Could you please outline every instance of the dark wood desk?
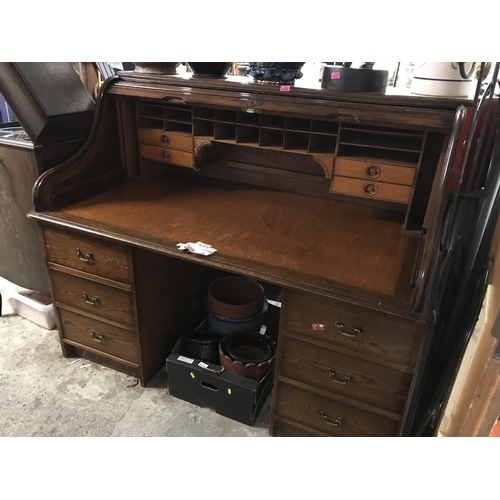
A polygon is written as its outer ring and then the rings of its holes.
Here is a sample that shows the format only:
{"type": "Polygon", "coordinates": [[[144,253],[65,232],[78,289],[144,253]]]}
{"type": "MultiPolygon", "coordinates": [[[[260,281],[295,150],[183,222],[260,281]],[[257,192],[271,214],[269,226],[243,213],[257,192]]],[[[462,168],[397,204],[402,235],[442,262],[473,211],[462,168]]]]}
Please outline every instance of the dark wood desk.
{"type": "Polygon", "coordinates": [[[41,224],[64,355],[85,355],[122,370],[137,374],[145,385],[164,362],[183,329],[193,327],[203,313],[207,284],[222,273],[246,275],[283,288],[282,306],[270,432],[297,435],[395,435],[402,432],[409,407],[429,315],[425,309],[425,278],[431,262],[433,227],[442,208],[448,164],[445,152],[453,136],[451,128],[457,102],[441,104],[416,98],[364,96],[356,102],[353,96],[297,88],[294,95],[284,96],[271,87],[248,84],[242,92],[238,81],[218,82],[170,77],[152,81],[133,74],[123,74],[121,79],[109,81],[103,91],[91,139],[78,156],[41,177],[35,187],[35,211],[29,215],[41,224]],[[199,257],[176,250],[177,242],[202,241],[218,249],[211,257],[199,257]]]}

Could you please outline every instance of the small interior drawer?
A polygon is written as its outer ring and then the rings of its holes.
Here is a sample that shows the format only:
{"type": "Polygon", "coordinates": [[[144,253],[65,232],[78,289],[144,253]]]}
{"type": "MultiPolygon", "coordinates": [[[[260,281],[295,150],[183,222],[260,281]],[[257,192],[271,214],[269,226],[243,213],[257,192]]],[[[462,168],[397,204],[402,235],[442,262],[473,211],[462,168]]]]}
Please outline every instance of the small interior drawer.
{"type": "Polygon", "coordinates": [[[48,262],[60,265],[124,283],[131,283],[128,255],[129,249],[125,246],[90,237],[49,227],[43,227],[43,234],[48,262]]]}
{"type": "Polygon", "coordinates": [[[383,416],[353,407],[292,385],[287,383],[280,382],[276,388],[277,392],[275,410],[277,416],[303,425],[332,436],[358,437],[392,437],[397,435],[399,422],[383,416]]]}
{"type": "Polygon", "coordinates": [[[369,199],[374,199],[383,201],[387,201],[404,204],[409,204],[411,193],[411,187],[387,183],[376,180],[365,180],[346,177],[342,177],[335,175],[332,180],[330,192],[369,199]]]}
{"type": "Polygon", "coordinates": [[[128,331],[76,313],[62,309],[59,310],[64,338],[82,345],[98,350],[103,353],[108,354],[127,361],[138,364],[139,360],[138,349],[134,332],[128,331]]]}
{"type": "Polygon", "coordinates": [[[68,306],[79,310],[108,320],[128,328],[133,329],[134,325],[132,306],[131,293],[127,291],[99,283],[52,269],[50,273],[54,298],[56,305],[61,307],[68,306]]]}
{"type": "Polygon", "coordinates": [[[415,176],[416,169],[414,168],[377,162],[373,162],[341,158],[337,158],[335,164],[335,176],[348,177],[403,185],[412,186],[415,176]]]}
{"type": "Polygon", "coordinates": [[[150,160],[173,164],[186,167],[194,168],[194,157],[192,153],[177,150],[170,148],[164,148],[142,144],[139,147],[141,157],[150,160]]]}
{"type": "Polygon", "coordinates": [[[279,369],[281,375],[315,387],[348,397],[397,414],[402,413],[411,381],[412,375],[337,352],[284,336],[279,347],[282,351],[279,369]]]}
{"type": "Polygon", "coordinates": [[[191,152],[193,151],[193,140],[192,135],[152,129],[139,129],[138,134],[139,143],[149,145],[160,147],[166,147],[182,151],[191,152]]]}
{"type": "Polygon", "coordinates": [[[387,315],[383,313],[310,294],[288,290],[284,294],[282,315],[280,319],[280,328],[283,328],[284,334],[293,333],[304,339],[322,342],[331,345],[333,350],[336,346],[352,351],[354,357],[358,353],[382,360],[409,367],[414,367],[418,356],[423,326],[419,323],[387,315]]]}

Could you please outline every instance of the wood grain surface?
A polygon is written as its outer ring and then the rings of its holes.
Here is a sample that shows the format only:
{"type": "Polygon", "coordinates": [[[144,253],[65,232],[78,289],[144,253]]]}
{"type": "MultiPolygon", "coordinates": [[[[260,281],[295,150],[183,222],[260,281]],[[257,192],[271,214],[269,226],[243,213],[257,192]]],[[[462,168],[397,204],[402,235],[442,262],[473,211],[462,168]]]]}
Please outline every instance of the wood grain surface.
{"type": "Polygon", "coordinates": [[[85,316],[79,315],[61,308],[59,312],[63,329],[63,337],[79,344],[93,348],[105,354],[109,354],[134,363],[138,363],[139,359],[136,334],[85,316]]]}
{"type": "Polygon", "coordinates": [[[141,182],[131,182],[57,212],[33,215],[37,218],[88,229],[93,234],[116,235],[117,239],[132,238],[139,244],[214,267],[244,270],[278,284],[298,282],[329,290],[335,289],[348,295],[357,289],[377,298],[381,304],[392,301],[401,304],[408,303],[413,293],[409,285],[419,237],[402,232],[400,217],[393,212],[295,194],[206,179],[200,184],[195,178],[183,179],[165,176],[141,182]],[[209,258],[189,256],[176,250],[176,243],[202,240],[218,250],[209,258]]]}
{"type": "Polygon", "coordinates": [[[51,278],[55,304],[62,307],[67,306],[77,309],[83,314],[87,313],[101,318],[110,320],[117,324],[123,325],[124,328],[134,330],[134,323],[132,311],[131,294],[126,291],[89,280],[63,273],[52,269],[50,273],[51,278]],[[95,305],[89,304],[83,296],[83,292],[87,294],[89,301],[97,296],[98,300],[95,305]]]}
{"type": "Polygon", "coordinates": [[[335,175],[332,180],[331,189],[332,193],[337,193],[357,197],[370,199],[385,200],[398,203],[409,204],[411,193],[411,187],[381,182],[371,180],[364,180],[346,177],[342,177],[335,175]],[[375,193],[372,195],[367,194],[367,186],[374,186],[375,193]]]}
{"type": "Polygon", "coordinates": [[[396,413],[402,413],[408,389],[412,378],[410,374],[401,372],[373,363],[316,346],[292,338],[284,337],[281,342],[280,347],[282,354],[280,365],[280,375],[335,393],[396,413]]]}
{"type": "Polygon", "coordinates": [[[287,302],[286,313],[279,322],[286,336],[288,332],[298,334],[303,338],[326,343],[333,347],[338,346],[353,352],[353,356],[358,352],[371,357],[380,363],[386,361],[410,367],[414,367],[419,352],[423,329],[421,324],[398,320],[376,312],[330,300],[326,300],[320,297],[287,291],[283,300],[287,302]],[[337,321],[344,325],[341,329],[336,325],[337,321]],[[360,328],[361,332],[355,333],[355,328],[360,328]]]}
{"type": "Polygon", "coordinates": [[[190,168],[194,166],[194,158],[192,153],[188,153],[184,151],[179,151],[169,147],[158,147],[145,144],[140,144],[139,147],[140,157],[165,163],[169,163],[190,168]]]}
{"type": "Polygon", "coordinates": [[[44,226],[43,233],[48,261],[95,275],[125,283],[130,283],[130,270],[128,264],[128,254],[129,250],[126,246],[113,243],[97,238],[93,238],[73,232],[63,231],[44,226]],[[80,250],[81,256],[77,255],[76,250],[80,250]],[[93,255],[87,257],[88,252],[93,255]],[[89,259],[87,261],[81,259],[89,259]]]}
{"type": "Polygon", "coordinates": [[[147,129],[139,129],[138,134],[139,144],[146,144],[163,148],[168,146],[170,148],[182,151],[191,152],[193,151],[193,139],[191,135],[187,134],[171,132],[166,132],[161,130],[147,129]]]}
{"type": "Polygon", "coordinates": [[[372,437],[377,436],[395,436],[398,428],[398,422],[394,420],[353,407],[332,399],[326,398],[314,392],[286,383],[280,382],[277,387],[278,397],[276,408],[277,416],[293,421],[326,434],[333,436],[355,437],[360,436],[372,437]],[[338,417],[342,418],[342,424],[335,426],[327,422],[335,422],[338,417]],[[321,415],[324,412],[327,420],[321,415]]]}
{"type": "Polygon", "coordinates": [[[415,177],[416,169],[409,167],[397,165],[393,165],[375,161],[374,162],[368,161],[355,160],[344,158],[337,158],[335,162],[335,176],[359,178],[368,181],[374,180],[378,182],[384,182],[411,186],[415,177]],[[375,166],[379,168],[380,174],[376,179],[370,178],[367,174],[367,168],[370,166],[375,166]]]}

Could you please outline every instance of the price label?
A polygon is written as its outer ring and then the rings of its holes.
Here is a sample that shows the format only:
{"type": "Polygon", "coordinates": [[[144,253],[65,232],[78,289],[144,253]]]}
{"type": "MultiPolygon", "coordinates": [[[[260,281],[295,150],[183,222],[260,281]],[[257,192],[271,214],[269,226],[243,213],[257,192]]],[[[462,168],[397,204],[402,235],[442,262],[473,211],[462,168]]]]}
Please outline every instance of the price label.
{"type": "Polygon", "coordinates": [[[325,330],[325,326],[322,324],[313,324],[312,327],[313,330],[316,331],[321,331],[325,330]]]}
{"type": "Polygon", "coordinates": [[[288,85],[281,85],[280,87],[280,91],[283,92],[289,92],[291,87],[288,85]]]}
{"type": "Polygon", "coordinates": [[[340,72],[332,72],[331,75],[331,79],[337,80],[335,79],[340,79],[340,72]]]}
{"type": "Polygon", "coordinates": [[[194,361],[195,360],[182,356],[178,356],[177,360],[190,364],[192,364],[194,361]]]}

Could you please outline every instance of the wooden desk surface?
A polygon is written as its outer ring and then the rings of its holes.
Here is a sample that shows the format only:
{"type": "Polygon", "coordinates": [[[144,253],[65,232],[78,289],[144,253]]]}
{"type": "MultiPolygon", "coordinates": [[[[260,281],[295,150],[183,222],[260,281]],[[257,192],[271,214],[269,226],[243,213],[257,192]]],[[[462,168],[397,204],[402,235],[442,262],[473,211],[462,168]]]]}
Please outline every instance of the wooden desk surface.
{"type": "Polygon", "coordinates": [[[410,283],[419,237],[402,231],[401,214],[363,206],[239,184],[202,179],[171,177],[165,175],[145,181],[130,182],[59,211],[29,214],[34,218],[81,230],[233,272],[252,276],[277,284],[333,296],[357,297],[374,302],[382,307],[408,309],[412,291],[410,283]],[[175,243],[204,241],[218,250],[211,257],[197,257],[176,250],[175,243]]]}

